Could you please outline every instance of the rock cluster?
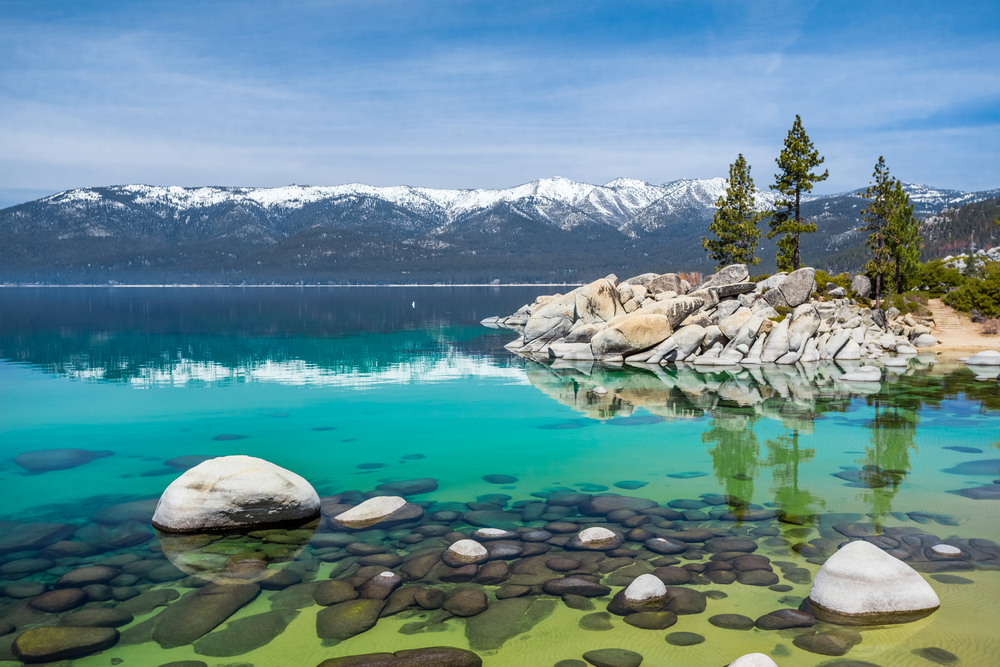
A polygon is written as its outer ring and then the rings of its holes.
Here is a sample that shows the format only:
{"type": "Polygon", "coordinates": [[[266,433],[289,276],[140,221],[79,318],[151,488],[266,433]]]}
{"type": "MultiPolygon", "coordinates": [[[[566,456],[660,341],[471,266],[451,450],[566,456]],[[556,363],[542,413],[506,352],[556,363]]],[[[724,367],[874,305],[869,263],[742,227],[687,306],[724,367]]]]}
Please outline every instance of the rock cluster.
{"type": "MultiPolygon", "coordinates": [[[[613,274],[564,294],[541,296],[512,315],[485,319],[482,324],[518,329],[523,335],[506,346],[519,354],[577,361],[658,364],[681,361],[708,366],[790,364],[832,360],[876,359],[889,350],[900,354],[917,354],[917,348],[934,346],[936,341],[931,334],[931,322],[901,315],[896,309],[876,310],[847,298],[845,291],[830,282],[822,295],[816,295],[815,269],[803,268],[788,274],[780,273],[754,284],[745,265],[730,265],[692,286],[675,274],[645,274],[620,282],[613,274]]],[[[871,290],[865,276],[857,276],[851,287],[861,295],[871,290]]]]}

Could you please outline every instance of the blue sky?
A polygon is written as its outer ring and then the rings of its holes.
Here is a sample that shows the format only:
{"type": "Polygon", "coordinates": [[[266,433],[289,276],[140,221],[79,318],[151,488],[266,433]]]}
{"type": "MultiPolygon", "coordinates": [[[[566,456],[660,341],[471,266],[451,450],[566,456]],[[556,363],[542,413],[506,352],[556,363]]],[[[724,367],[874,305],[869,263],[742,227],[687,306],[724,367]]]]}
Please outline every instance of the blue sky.
{"type": "Polygon", "coordinates": [[[552,175],[599,184],[623,175],[652,182],[723,176],[739,152],[748,158],[758,187],[773,183],[774,160],[797,112],[831,172],[820,191],[835,192],[867,184],[877,156],[884,155],[892,173],[906,181],[967,190],[1000,188],[1000,2],[643,2],[399,1],[203,2],[0,0],[0,205],[9,205],[73,187],[141,182],[178,185],[406,184],[436,187],[506,187],[552,175]]]}

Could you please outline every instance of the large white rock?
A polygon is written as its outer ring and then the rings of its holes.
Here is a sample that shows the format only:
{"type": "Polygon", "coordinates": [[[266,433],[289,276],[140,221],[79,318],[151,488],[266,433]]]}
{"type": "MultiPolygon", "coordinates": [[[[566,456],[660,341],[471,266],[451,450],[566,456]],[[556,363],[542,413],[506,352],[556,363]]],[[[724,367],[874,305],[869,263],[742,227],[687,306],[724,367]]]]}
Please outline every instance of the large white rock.
{"type": "Polygon", "coordinates": [[[922,576],[905,563],[891,556],[879,548],[865,541],[855,541],[847,544],[827,560],[814,579],[809,599],[814,615],[821,620],[840,624],[859,625],[874,625],[910,622],[929,615],[941,605],[934,591],[922,576]]]}
{"type": "Polygon", "coordinates": [[[970,357],[960,360],[969,365],[990,366],[1000,366],[1000,352],[991,350],[979,352],[970,357]]]}
{"type": "Polygon", "coordinates": [[[446,563],[454,566],[464,564],[477,563],[482,562],[488,559],[488,552],[484,546],[475,540],[469,539],[463,539],[455,542],[444,552],[443,557],[446,563]]]}
{"type": "Polygon", "coordinates": [[[375,524],[385,519],[404,506],[407,502],[404,498],[396,496],[372,497],[371,498],[348,510],[334,517],[337,522],[349,528],[364,528],[375,524]]]}
{"type": "Polygon", "coordinates": [[[733,661],[728,667],[777,667],[776,663],[767,655],[760,653],[752,653],[740,657],[733,661]]]}
{"type": "Polygon", "coordinates": [[[188,470],[168,486],[158,502],[152,521],[155,527],[166,532],[201,532],[207,530],[245,527],[305,519],[320,515],[320,502],[317,493],[307,481],[298,475],[262,459],[247,456],[237,455],[210,459],[188,470]]]}
{"type": "Polygon", "coordinates": [[[665,601],[667,593],[665,585],[659,578],[651,574],[643,574],[638,577],[625,589],[624,594],[625,598],[630,601],[644,603],[656,600],[665,601]]]}

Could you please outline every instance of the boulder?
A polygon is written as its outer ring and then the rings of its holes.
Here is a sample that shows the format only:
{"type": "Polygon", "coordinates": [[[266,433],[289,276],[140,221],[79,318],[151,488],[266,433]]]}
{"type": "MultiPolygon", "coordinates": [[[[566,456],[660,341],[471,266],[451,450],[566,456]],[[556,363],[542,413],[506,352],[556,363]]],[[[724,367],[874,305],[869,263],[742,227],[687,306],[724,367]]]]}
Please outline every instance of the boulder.
{"type": "Polygon", "coordinates": [[[767,655],[760,653],[752,653],[741,656],[728,665],[728,667],[777,667],[776,663],[767,655]]]}
{"type": "Polygon", "coordinates": [[[482,661],[479,656],[468,650],[450,647],[431,647],[425,648],[401,650],[394,653],[375,653],[345,656],[324,660],[318,667],[482,667],[482,661]]]}
{"type": "Polygon", "coordinates": [[[803,350],[806,342],[811,339],[818,330],[821,322],[819,315],[814,306],[808,303],[797,306],[791,316],[791,323],[788,328],[788,345],[789,351],[795,352],[803,350]]]}
{"type": "Polygon", "coordinates": [[[606,551],[618,548],[624,542],[624,536],[621,534],[602,527],[595,526],[582,530],[568,541],[565,546],[569,549],[601,551],[606,551]]]}
{"type": "MultiPolygon", "coordinates": [[[[675,344],[675,354],[672,355],[678,360],[684,360],[695,352],[701,345],[705,337],[705,328],[697,324],[691,324],[681,328],[673,334],[671,338],[675,344]]],[[[663,356],[669,358],[670,352],[663,356]]]]}
{"type": "Polygon", "coordinates": [[[595,667],[639,667],[643,660],[643,655],[626,649],[610,648],[589,651],[583,654],[584,660],[595,667]]]}
{"type": "Polygon", "coordinates": [[[620,302],[618,290],[607,279],[600,279],[581,288],[575,295],[575,305],[577,318],[587,324],[595,324],[609,321],[624,312],[620,302]]]}
{"type": "Polygon", "coordinates": [[[608,611],[615,614],[624,615],[634,612],[652,612],[659,611],[667,602],[667,590],[663,582],[656,576],[652,574],[643,574],[633,580],[629,586],[616,594],[608,606],[608,611]]]}
{"type": "Polygon", "coordinates": [[[487,549],[477,541],[469,539],[463,539],[455,542],[442,554],[442,558],[449,566],[456,567],[460,567],[467,564],[474,564],[485,562],[489,557],[487,549]]]}
{"type": "Polygon", "coordinates": [[[239,455],[215,458],[204,462],[190,469],[169,485],[160,498],[152,522],[155,527],[165,532],[200,532],[213,529],[234,528],[307,520],[320,515],[320,503],[318,495],[311,485],[298,475],[259,458],[239,455]]]}
{"type": "MultiPolygon", "coordinates": [[[[490,604],[488,609],[477,615],[467,618],[465,622],[465,633],[471,648],[478,651],[499,649],[506,641],[529,630],[553,612],[557,605],[555,600],[526,597],[510,597],[505,599],[500,599],[490,604]]],[[[419,667],[437,667],[438,663],[428,663],[419,667]]]]}
{"type": "Polygon", "coordinates": [[[768,336],[766,341],[763,346],[763,350],[761,356],[761,362],[766,364],[775,362],[789,352],[788,341],[788,332],[790,323],[787,317],[775,326],[768,336]]]}
{"type": "Polygon", "coordinates": [[[652,313],[666,315],[672,329],[676,329],[691,315],[705,306],[704,298],[693,296],[680,296],[674,298],[644,303],[639,313],[652,313]]]}
{"type": "Polygon", "coordinates": [[[739,283],[748,282],[749,278],[749,272],[745,264],[734,264],[722,268],[717,273],[707,277],[700,282],[693,290],[695,292],[706,290],[710,288],[739,283]]]}
{"type": "Polygon", "coordinates": [[[90,654],[110,648],[116,644],[120,636],[117,630],[107,627],[40,627],[28,630],[17,637],[12,646],[13,655],[24,663],[45,663],[70,659],[90,654]]]}
{"type": "Polygon", "coordinates": [[[968,365],[987,366],[1000,366],[1000,352],[991,350],[974,353],[972,356],[960,360],[968,365]]]}
{"type": "Polygon", "coordinates": [[[540,339],[545,340],[553,340],[564,336],[568,333],[576,318],[575,294],[570,294],[553,299],[533,312],[525,324],[524,340],[526,344],[540,339]]]}
{"type": "Polygon", "coordinates": [[[220,625],[256,596],[261,588],[255,584],[227,580],[223,582],[214,582],[196,590],[170,605],[157,616],[157,622],[152,638],[164,648],[171,648],[192,643],[220,625]]]}
{"type": "Polygon", "coordinates": [[[346,527],[358,529],[374,525],[388,518],[395,512],[405,506],[407,501],[403,498],[398,496],[378,496],[367,500],[356,506],[335,516],[334,520],[346,527]]]}
{"type": "Polygon", "coordinates": [[[809,599],[814,615],[820,620],[843,625],[875,625],[910,622],[928,616],[940,606],[940,601],[931,587],[913,568],[866,541],[855,541],[845,545],[826,561],[814,579],[809,599]]]}
{"type": "MultiPolygon", "coordinates": [[[[669,292],[673,292],[679,295],[684,294],[685,290],[682,286],[682,281],[678,275],[673,273],[668,273],[653,277],[645,286],[650,294],[654,295],[669,292]]],[[[643,284],[634,282],[637,279],[633,278],[626,281],[630,284],[643,284]]]]}
{"type": "Polygon", "coordinates": [[[917,348],[922,348],[933,347],[938,344],[935,337],[928,333],[924,333],[915,337],[912,341],[913,346],[917,348]]]}
{"type": "Polygon", "coordinates": [[[370,599],[357,599],[326,607],[319,611],[316,617],[316,623],[317,635],[322,639],[330,639],[345,640],[369,630],[376,624],[385,605],[385,601],[370,599]]]}
{"type": "Polygon", "coordinates": [[[593,337],[591,344],[595,357],[627,354],[651,348],[667,339],[673,333],[669,318],[665,315],[654,313],[647,313],[641,309],[635,313],[618,319],[593,337]]]}
{"type": "Polygon", "coordinates": [[[809,301],[815,282],[815,269],[810,267],[804,267],[790,273],[781,283],[777,289],[780,291],[788,307],[795,308],[809,301]]]}
{"type": "Polygon", "coordinates": [[[748,323],[753,316],[752,311],[748,308],[744,307],[740,307],[732,314],[719,321],[718,325],[725,336],[731,340],[735,339],[744,326],[748,323]]]}
{"type": "Polygon", "coordinates": [[[0,555],[22,551],[34,551],[60,541],[74,534],[76,526],[72,524],[41,522],[22,523],[18,522],[0,522],[0,555]]]}
{"type": "Polygon", "coordinates": [[[859,297],[863,299],[868,299],[871,294],[871,283],[870,279],[863,275],[855,275],[851,283],[851,290],[859,295],[859,297]]]}

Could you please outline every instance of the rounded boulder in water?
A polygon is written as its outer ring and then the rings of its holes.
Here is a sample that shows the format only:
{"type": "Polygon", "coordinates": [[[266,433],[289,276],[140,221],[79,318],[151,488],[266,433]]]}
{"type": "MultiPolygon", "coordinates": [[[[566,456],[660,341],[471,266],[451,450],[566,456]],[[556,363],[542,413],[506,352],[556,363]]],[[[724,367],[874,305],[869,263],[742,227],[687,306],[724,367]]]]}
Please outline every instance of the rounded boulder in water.
{"type": "Polygon", "coordinates": [[[932,588],[913,568],[866,541],[849,542],[827,560],[814,579],[809,599],[814,615],[820,620],[843,625],[876,625],[911,622],[927,616],[940,606],[940,601],[932,588]]]}
{"type": "Polygon", "coordinates": [[[320,516],[320,503],[318,495],[311,485],[298,475],[262,459],[247,456],[237,455],[216,458],[204,462],[188,470],[168,486],[160,498],[152,522],[155,527],[164,532],[199,532],[212,529],[237,528],[302,520],[320,516]]]}

